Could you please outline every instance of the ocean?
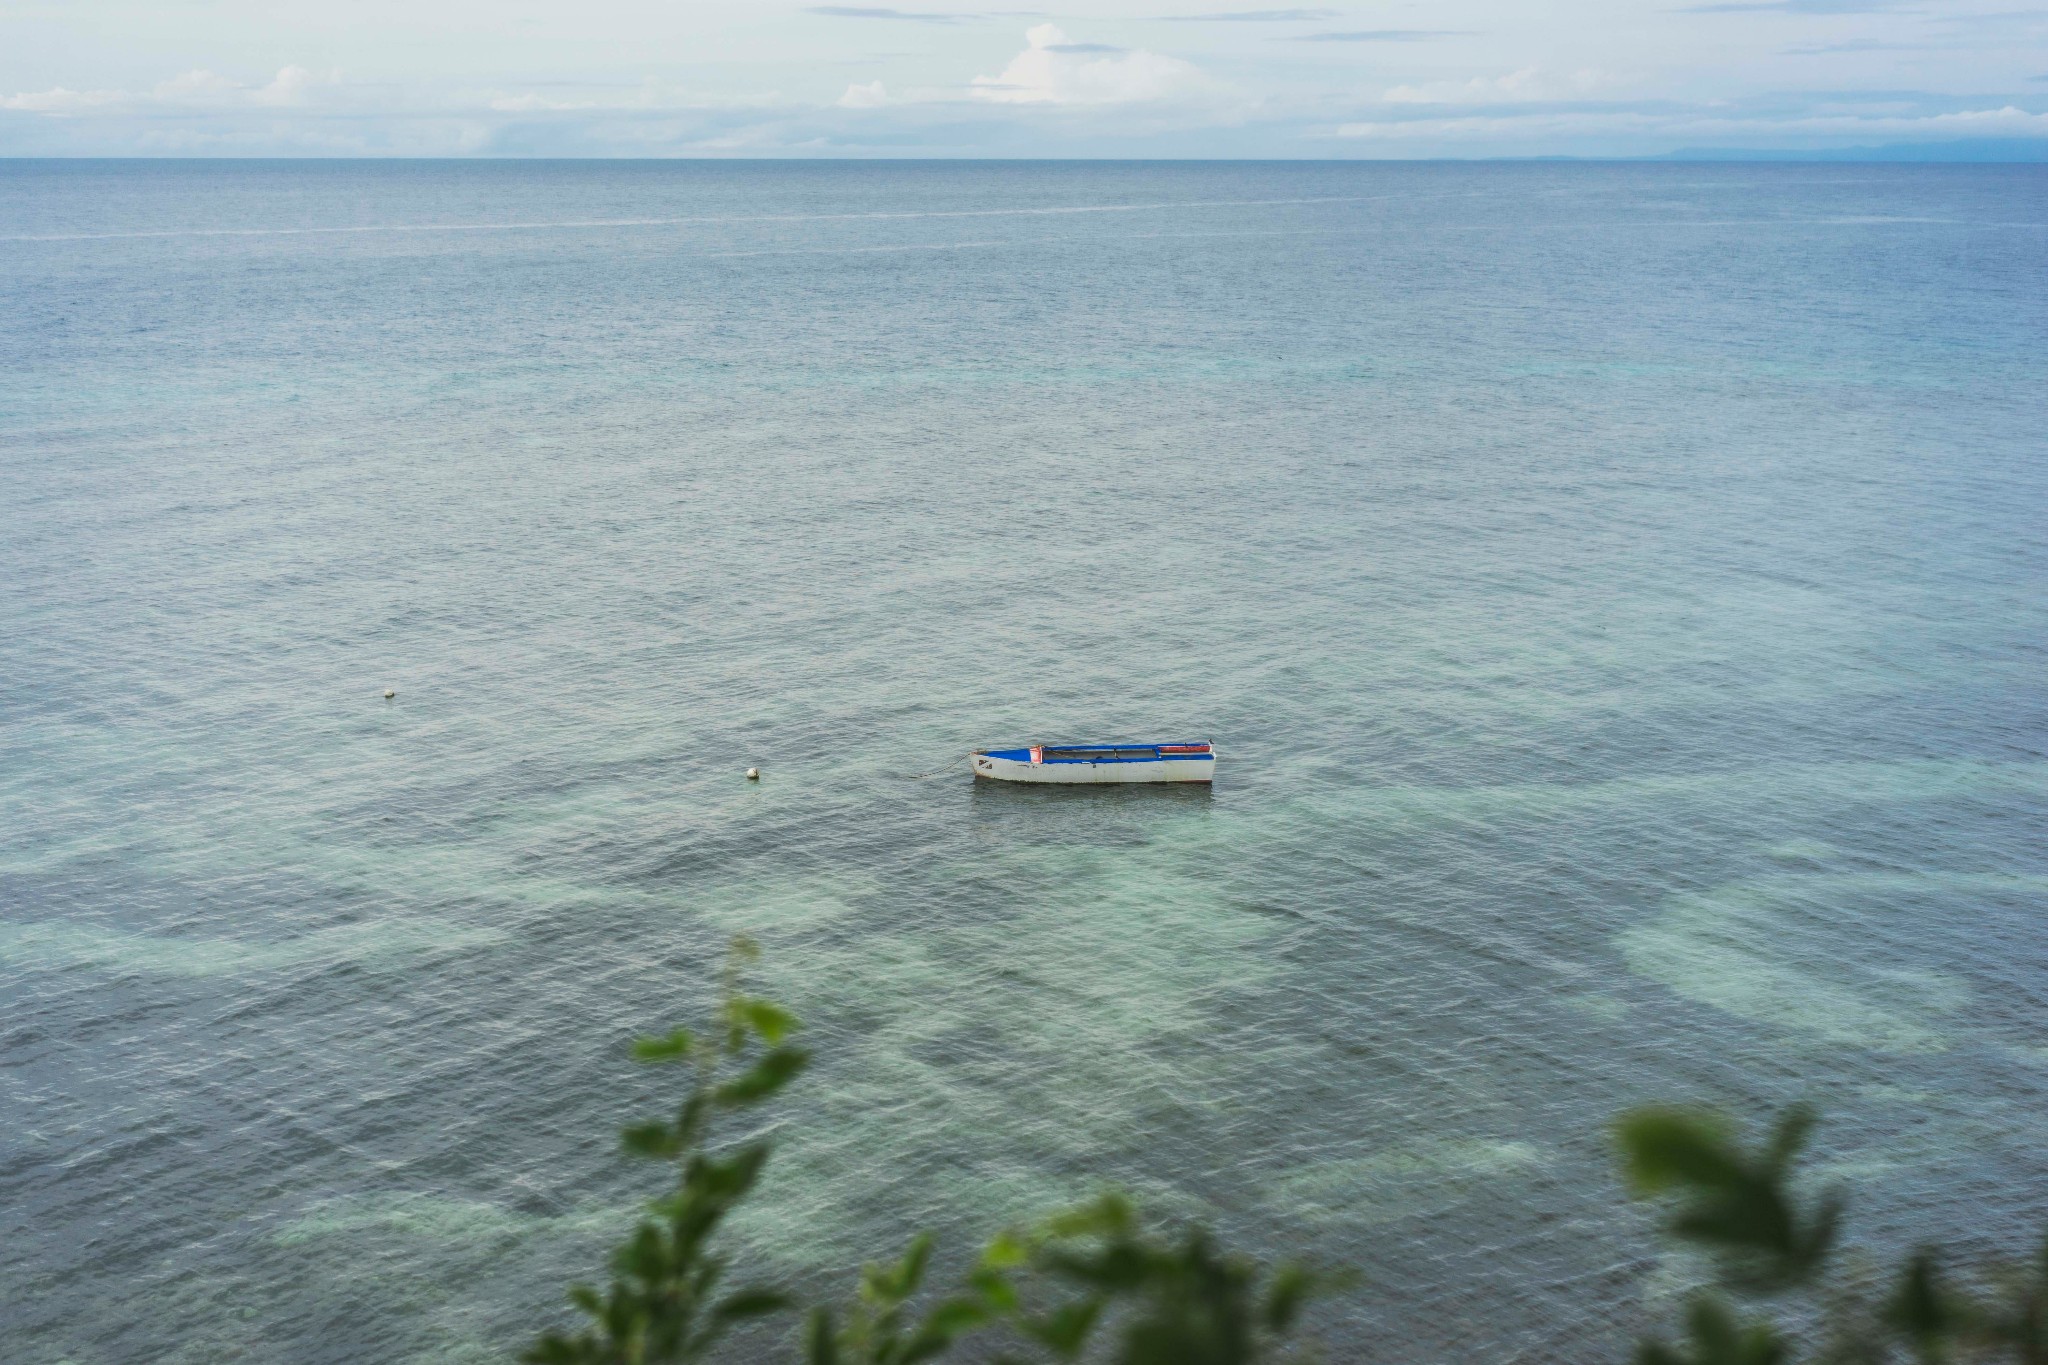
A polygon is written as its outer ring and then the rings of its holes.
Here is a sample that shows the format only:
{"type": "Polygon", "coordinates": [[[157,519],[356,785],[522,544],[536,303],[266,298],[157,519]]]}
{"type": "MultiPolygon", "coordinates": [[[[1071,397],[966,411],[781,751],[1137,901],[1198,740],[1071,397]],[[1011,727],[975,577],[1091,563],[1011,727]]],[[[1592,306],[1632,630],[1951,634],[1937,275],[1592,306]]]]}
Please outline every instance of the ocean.
{"type": "Polygon", "coordinates": [[[1849,1183],[1851,1235],[1876,1253],[1935,1238],[1972,1257],[2028,1251],[2048,1216],[2048,168],[1854,165],[8,162],[0,163],[0,1293],[10,1363],[502,1361],[563,1312],[661,1176],[617,1154],[616,1129],[668,1104],[676,1078],[629,1061],[630,1039],[700,1017],[736,933],[760,943],[752,984],[803,1015],[816,1068],[763,1117],[779,1149],[732,1244],[746,1270],[824,1297],[928,1227],[944,1277],[998,1228],[1112,1186],[1246,1250],[1357,1266],[1364,1284],[1314,1320],[1333,1358],[1422,1362],[1614,1360],[1690,1283],[1615,1177],[1610,1119],[1648,1100],[1715,1103],[1756,1122],[1797,1098],[1821,1108],[1814,1174],[1849,1183]],[[977,787],[969,747],[1117,737],[1213,739],[1223,756],[1214,790],[977,787]]]}

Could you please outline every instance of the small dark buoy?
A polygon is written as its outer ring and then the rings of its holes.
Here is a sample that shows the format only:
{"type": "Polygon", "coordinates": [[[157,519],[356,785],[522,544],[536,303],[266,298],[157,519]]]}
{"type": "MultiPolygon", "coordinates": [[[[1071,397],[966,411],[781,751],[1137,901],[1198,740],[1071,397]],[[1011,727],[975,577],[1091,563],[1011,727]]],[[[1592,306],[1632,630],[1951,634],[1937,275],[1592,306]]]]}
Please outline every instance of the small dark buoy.
{"type": "Polygon", "coordinates": [[[388,700],[396,697],[395,689],[387,688],[383,692],[383,697],[388,700]]]}
{"type": "Polygon", "coordinates": [[[750,781],[758,781],[760,776],[759,769],[751,766],[746,772],[746,778],[750,781]]]}

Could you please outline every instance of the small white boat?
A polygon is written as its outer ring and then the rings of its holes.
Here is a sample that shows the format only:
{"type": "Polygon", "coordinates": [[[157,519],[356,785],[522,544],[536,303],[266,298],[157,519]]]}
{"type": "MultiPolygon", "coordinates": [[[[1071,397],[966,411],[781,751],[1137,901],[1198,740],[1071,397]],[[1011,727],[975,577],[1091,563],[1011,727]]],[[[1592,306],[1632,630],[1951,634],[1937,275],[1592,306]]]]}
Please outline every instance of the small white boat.
{"type": "Polygon", "coordinates": [[[1076,744],[976,751],[969,757],[976,778],[1033,783],[1086,784],[1186,782],[1211,783],[1217,754],[1208,742],[1176,742],[1149,744],[1076,744]]]}

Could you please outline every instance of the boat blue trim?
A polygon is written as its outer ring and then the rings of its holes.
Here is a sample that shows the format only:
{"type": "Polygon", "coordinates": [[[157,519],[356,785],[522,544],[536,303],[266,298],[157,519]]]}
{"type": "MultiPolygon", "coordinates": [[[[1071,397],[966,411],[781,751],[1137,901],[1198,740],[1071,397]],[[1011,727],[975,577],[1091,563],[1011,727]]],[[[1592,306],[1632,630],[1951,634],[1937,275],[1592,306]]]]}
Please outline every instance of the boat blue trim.
{"type": "MultiPolygon", "coordinates": [[[[1215,761],[1215,754],[1180,754],[1122,758],[1118,757],[1108,757],[1096,759],[1066,759],[1050,758],[1042,760],[1042,764],[1127,763],[1176,762],[1185,761],[1215,761]]],[[[1030,763],[1030,750],[981,750],[981,756],[1003,759],[1023,763],[1030,763]]]]}
{"type": "MultiPolygon", "coordinates": [[[[1191,748],[1208,742],[1206,741],[1162,741],[1151,744],[1123,743],[1083,743],[1049,744],[1038,746],[1042,753],[1070,750],[1088,750],[1110,755],[1126,752],[1141,756],[1088,758],[1043,758],[1044,764],[1159,762],[1184,761],[1215,761],[1215,752],[1161,754],[1157,751],[1163,747],[1191,748]]],[[[1032,750],[1029,746],[1017,748],[976,751],[982,756],[1024,763],[1030,763],[1032,750]]]]}
{"type": "Polygon", "coordinates": [[[1039,746],[1050,749],[1084,749],[1115,750],[1119,749],[1146,750],[1162,747],[1190,747],[1204,744],[1208,741],[1190,740],[1167,740],[1146,743],[1126,742],[1105,742],[1101,743],[1085,742],[1051,743],[1039,746]]]}
{"type": "Polygon", "coordinates": [[[1041,765],[1068,764],[1133,763],[1172,762],[1185,761],[1214,761],[1214,754],[1188,755],[1179,755],[1157,756],[1146,758],[1059,759],[1044,759],[1041,765]]]}

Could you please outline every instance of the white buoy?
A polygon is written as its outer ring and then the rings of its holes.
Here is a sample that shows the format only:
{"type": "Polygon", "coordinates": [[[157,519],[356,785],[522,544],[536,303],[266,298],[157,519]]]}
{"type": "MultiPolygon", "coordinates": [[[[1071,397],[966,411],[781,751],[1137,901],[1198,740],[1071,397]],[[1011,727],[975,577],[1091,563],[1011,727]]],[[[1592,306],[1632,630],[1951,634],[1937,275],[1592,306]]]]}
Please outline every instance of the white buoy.
{"type": "Polygon", "coordinates": [[[750,767],[746,772],[746,778],[751,781],[758,781],[760,776],[759,769],[755,767],[750,767]]]}
{"type": "Polygon", "coordinates": [[[395,698],[395,689],[389,688],[385,688],[382,695],[386,700],[395,698]]]}

